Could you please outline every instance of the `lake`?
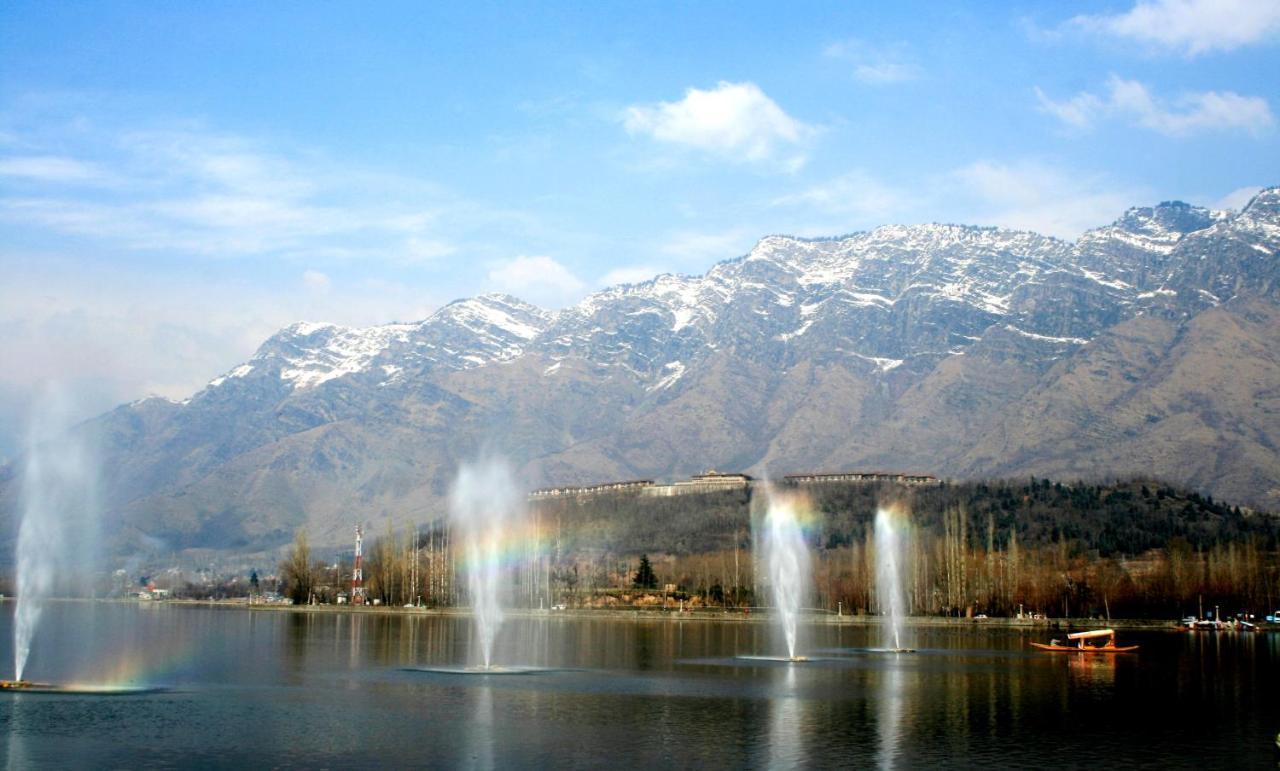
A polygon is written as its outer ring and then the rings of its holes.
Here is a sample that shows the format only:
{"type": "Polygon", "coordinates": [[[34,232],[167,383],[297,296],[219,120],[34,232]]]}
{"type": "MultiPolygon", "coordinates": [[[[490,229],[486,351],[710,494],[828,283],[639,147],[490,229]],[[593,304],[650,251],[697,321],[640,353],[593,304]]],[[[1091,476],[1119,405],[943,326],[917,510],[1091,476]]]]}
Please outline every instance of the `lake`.
{"type": "MultiPolygon", "coordinates": [[[[407,667],[464,664],[473,658],[471,620],[461,615],[279,612],[171,604],[53,602],[47,606],[27,670],[30,680],[163,686],[168,690],[122,696],[0,694],[0,738],[9,767],[231,766],[512,768],[517,767],[788,767],[968,765],[1039,766],[1144,766],[1275,765],[1272,741],[1280,726],[1280,634],[1225,635],[1161,633],[1121,633],[1120,642],[1141,644],[1138,654],[1088,657],[1032,651],[1027,642],[1046,640],[1047,633],[975,626],[912,628],[913,655],[862,651],[880,643],[878,627],[820,624],[804,628],[803,652],[824,659],[800,665],[732,658],[779,653],[775,632],[766,625],[726,621],[530,616],[508,618],[500,636],[495,662],[554,668],[534,674],[468,675],[406,671],[407,667]]],[[[0,607],[0,654],[5,678],[12,675],[12,601],[0,607]]]]}

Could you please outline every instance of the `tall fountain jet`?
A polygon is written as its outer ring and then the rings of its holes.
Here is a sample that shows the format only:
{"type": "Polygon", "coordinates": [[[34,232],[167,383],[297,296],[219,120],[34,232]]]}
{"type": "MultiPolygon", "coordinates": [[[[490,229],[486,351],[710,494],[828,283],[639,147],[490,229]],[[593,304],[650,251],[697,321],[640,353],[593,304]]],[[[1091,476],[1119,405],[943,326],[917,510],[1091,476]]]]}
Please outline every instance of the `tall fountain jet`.
{"type": "Polygon", "coordinates": [[[795,497],[779,493],[770,488],[768,495],[768,507],[764,518],[762,540],[764,560],[772,595],[773,604],[786,641],[788,659],[792,661],[802,660],[796,653],[799,615],[807,589],[811,581],[810,556],[798,515],[798,502],[795,497]]]}
{"type": "Polygon", "coordinates": [[[504,561],[513,543],[524,534],[527,515],[522,497],[518,491],[509,466],[501,460],[488,460],[473,464],[462,464],[449,501],[450,520],[461,534],[465,553],[465,565],[477,636],[482,670],[491,671],[494,643],[503,620],[502,608],[504,561]]]}
{"type": "Polygon", "coordinates": [[[83,437],[66,431],[70,414],[66,398],[57,392],[49,392],[34,412],[29,432],[21,489],[22,511],[16,554],[16,580],[17,600],[13,628],[14,669],[16,684],[23,684],[29,657],[45,604],[59,580],[69,585],[71,576],[90,574],[91,545],[96,542],[97,515],[97,467],[83,437]]]}
{"type": "Polygon", "coordinates": [[[906,604],[903,582],[905,562],[906,526],[905,513],[898,509],[881,507],[877,511],[875,521],[876,597],[879,610],[886,617],[884,647],[892,652],[905,652],[909,649],[903,645],[903,620],[906,615],[906,604]]]}

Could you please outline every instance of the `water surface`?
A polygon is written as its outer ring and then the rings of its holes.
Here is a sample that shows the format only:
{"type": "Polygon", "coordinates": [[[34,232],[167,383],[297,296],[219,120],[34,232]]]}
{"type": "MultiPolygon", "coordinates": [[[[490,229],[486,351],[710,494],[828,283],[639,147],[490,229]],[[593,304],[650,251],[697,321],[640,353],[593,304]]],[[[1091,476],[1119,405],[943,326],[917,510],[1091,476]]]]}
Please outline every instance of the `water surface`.
{"type": "MultiPolygon", "coordinates": [[[[1137,656],[1091,657],[1030,651],[1026,643],[1043,635],[993,628],[912,628],[914,656],[857,652],[880,643],[878,628],[820,625],[805,628],[802,644],[825,660],[797,665],[734,659],[739,655],[777,655],[781,646],[767,626],[730,622],[547,617],[508,619],[498,639],[495,663],[556,668],[555,672],[495,677],[406,671],[409,667],[474,663],[471,623],[465,617],[275,612],[157,604],[53,603],[48,608],[28,666],[32,680],[167,686],[168,691],[119,697],[0,694],[0,738],[9,767],[286,766],[582,767],[663,765],[730,767],[971,765],[1074,766],[1086,764],[1190,767],[1217,764],[1274,765],[1272,739],[1280,728],[1280,635],[1125,634],[1121,640],[1143,645],[1137,656]]],[[[12,603],[0,615],[0,662],[10,654],[12,603]]]]}

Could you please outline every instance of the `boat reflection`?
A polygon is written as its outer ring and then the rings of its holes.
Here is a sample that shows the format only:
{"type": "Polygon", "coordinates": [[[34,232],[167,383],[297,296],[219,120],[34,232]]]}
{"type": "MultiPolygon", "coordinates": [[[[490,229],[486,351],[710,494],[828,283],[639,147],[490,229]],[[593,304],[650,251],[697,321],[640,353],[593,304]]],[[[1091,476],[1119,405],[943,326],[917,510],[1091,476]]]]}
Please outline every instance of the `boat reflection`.
{"type": "Polygon", "coordinates": [[[1068,654],[1068,666],[1072,685],[1097,688],[1102,687],[1110,688],[1115,686],[1117,662],[1115,656],[1092,656],[1084,654],[1068,654]]]}

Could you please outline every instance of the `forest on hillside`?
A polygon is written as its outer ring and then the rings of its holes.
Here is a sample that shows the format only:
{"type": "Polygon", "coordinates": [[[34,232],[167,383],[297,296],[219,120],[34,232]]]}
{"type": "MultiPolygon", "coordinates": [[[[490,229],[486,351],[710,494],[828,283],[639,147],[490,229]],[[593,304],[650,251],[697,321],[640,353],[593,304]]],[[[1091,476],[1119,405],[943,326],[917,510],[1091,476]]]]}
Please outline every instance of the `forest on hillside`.
{"type": "MultiPolygon", "coordinates": [[[[795,497],[804,512],[814,578],[809,604],[818,609],[876,613],[873,524],[877,508],[894,507],[907,521],[907,594],[913,614],[1042,613],[1052,616],[1175,616],[1217,605],[1232,611],[1272,612],[1280,597],[1280,517],[1233,506],[1145,480],[1085,485],[1030,479],[906,487],[888,482],[781,485],[772,490],[795,497]]],[[[529,605],[609,606],[639,602],[734,607],[767,605],[767,589],[756,577],[753,534],[769,503],[767,488],[744,489],[662,497],[623,493],[539,500],[529,505],[532,540],[516,545],[510,568],[515,603],[529,605]],[[636,591],[635,577],[642,556],[647,556],[662,595],[636,591]]],[[[458,578],[457,539],[443,520],[413,533],[388,530],[367,549],[365,576],[370,595],[390,605],[414,601],[443,605],[465,603],[465,582],[458,578]]]]}

